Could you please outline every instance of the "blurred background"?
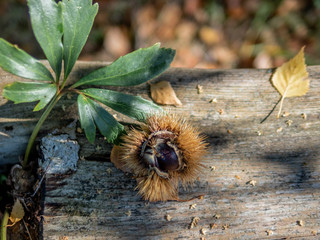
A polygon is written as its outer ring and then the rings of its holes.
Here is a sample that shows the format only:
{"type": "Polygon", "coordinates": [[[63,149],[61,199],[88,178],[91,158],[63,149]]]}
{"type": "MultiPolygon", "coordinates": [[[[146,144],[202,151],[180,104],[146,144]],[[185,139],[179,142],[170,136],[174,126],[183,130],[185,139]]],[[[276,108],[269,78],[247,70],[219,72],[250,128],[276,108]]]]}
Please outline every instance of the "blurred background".
{"type": "MultiPolygon", "coordinates": [[[[150,46],[157,42],[161,42],[163,46],[176,49],[177,53],[172,66],[176,67],[199,68],[264,68],[277,67],[297,53],[302,46],[306,45],[306,52],[307,64],[320,64],[320,57],[318,53],[320,49],[320,0],[179,0],[96,0],[99,4],[99,11],[94,23],[94,27],[80,56],[80,60],[100,61],[112,61],[125,54],[139,48],[150,46]]],[[[16,44],[36,58],[45,58],[32,33],[26,4],[26,0],[0,0],[0,37],[4,38],[10,42],[16,44]]]]}

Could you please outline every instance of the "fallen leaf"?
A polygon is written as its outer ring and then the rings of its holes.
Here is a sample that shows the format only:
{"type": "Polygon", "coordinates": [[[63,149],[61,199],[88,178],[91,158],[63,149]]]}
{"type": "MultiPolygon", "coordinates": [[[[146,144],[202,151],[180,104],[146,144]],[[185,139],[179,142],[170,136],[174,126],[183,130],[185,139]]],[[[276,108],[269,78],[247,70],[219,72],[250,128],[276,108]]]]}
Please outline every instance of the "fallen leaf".
{"type": "Polygon", "coordinates": [[[303,96],[308,92],[309,88],[309,84],[308,73],[306,69],[304,54],[304,47],[302,47],[299,53],[293,58],[289,61],[283,64],[282,66],[278,67],[272,77],[271,81],[273,85],[279,92],[282,96],[280,104],[280,108],[277,117],[278,119],[282,109],[283,101],[286,97],[290,97],[303,96]]]}
{"type": "Polygon", "coordinates": [[[17,199],[14,204],[10,215],[9,220],[13,223],[9,226],[13,226],[16,223],[20,221],[24,216],[25,212],[24,213],[24,209],[19,199],[17,199]]]}
{"type": "Polygon", "coordinates": [[[153,101],[159,104],[166,105],[173,105],[177,106],[178,105],[182,105],[181,101],[178,99],[169,81],[161,81],[159,82],[154,84],[150,83],[151,99],[152,97],[153,101]]]}

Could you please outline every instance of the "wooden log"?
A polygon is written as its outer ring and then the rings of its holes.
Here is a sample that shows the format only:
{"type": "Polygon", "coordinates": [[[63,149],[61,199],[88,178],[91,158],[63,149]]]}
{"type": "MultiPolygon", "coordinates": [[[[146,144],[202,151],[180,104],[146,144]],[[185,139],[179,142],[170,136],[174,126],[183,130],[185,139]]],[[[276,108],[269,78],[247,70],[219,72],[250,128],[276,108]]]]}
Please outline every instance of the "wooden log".
{"type": "MultiPolygon", "coordinates": [[[[192,188],[180,189],[180,197],[184,200],[204,193],[204,199],[197,199],[190,202],[163,202],[149,203],[142,201],[135,190],[135,180],[114,167],[110,160],[111,145],[106,143],[100,135],[94,145],[88,143],[82,134],[78,133],[77,138],[80,145],[80,156],[84,157],[78,163],[78,171],[68,175],[47,175],[43,197],[43,214],[42,235],[43,239],[61,239],[66,236],[70,239],[201,239],[268,239],[294,238],[299,239],[318,239],[320,235],[320,183],[319,134],[320,66],[307,67],[311,80],[309,92],[305,96],[285,99],[284,108],[290,115],[277,120],[274,112],[264,124],[259,123],[269,112],[280,97],[269,81],[273,71],[269,69],[261,70],[250,69],[224,70],[170,69],[153,81],[165,80],[170,82],[183,104],[181,107],[164,107],[164,109],[183,115],[202,130],[207,137],[209,154],[204,159],[207,168],[192,188]],[[200,219],[197,226],[190,228],[190,224],[196,216],[200,219]],[[198,94],[197,85],[203,86],[203,92],[198,94]],[[289,127],[288,120],[292,121],[289,127]]],[[[32,113],[16,113],[17,106],[0,99],[0,131],[5,132],[8,118],[15,128],[26,122],[20,119],[35,119],[40,115],[32,113]],[[9,112],[12,107],[14,111],[11,119],[9,112]]],[[[42,133],[71,121],[76,117],[76,107],[73,103],[62,115],[61,106],[70,104],[73,99],[63,99],[53,117],[47,123],[42,133]],[[59,119],[58,123],[53,123],[52,119],[59,119]]],[[[147,98],[150,96],[148,84],[143,84],[133,88],[111,88],[147,98]]],[[[78,62],[73,80],[104,63],[94,63],[78,62]]],[[[27,144],[24,137],[20,144],[27,144]]],[[[129,120],[118,115],[122,121],[129,120]]],[[[1,71],[1,78],[6,75],[1,71]]],[[[26,131],[20,135],[28,135],[26,131]]],[[[30,108],[30,103],[24,106],[30,108]]]]}

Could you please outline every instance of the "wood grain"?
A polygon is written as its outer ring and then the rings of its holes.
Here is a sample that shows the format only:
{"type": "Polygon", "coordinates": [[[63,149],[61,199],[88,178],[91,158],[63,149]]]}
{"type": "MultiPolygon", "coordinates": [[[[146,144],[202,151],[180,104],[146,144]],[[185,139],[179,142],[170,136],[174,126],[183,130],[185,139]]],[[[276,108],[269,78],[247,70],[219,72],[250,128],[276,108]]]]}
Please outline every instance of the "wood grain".
{"type": "MultiPolygon", "coordinates": [[[[199,239],[203,237],[207,239],[320,239],[320,158],[319,141],[320,129],[319,121],[320,113],[320,66],[308,67],[311,82],[309,91],[306,96],[285,99],[283,110],[291,114],[276,120],[276,111],[264,124],[259,123],[269,112],[280,97],[269,81],[273,71],[269,69],[260,70],[250,69],[219,70],[183,69],[170,69],[152,82],[165,80],[170,82],[183,105],[179,107],[163,107],[167,110],[183,115],[201,129],[207,137],[209,154],[204,159],[206,169],[194,186],[187,189],[180,189],[180,198],[186,199],[205,193],[204,200],[197,199],[190,202],[165,202],[149,203],[142,201],[134,190],[135,180],[114,167],[109,157],[112,146],[104,141],[100,134],[95,145],[89,144],[81,133],[77,133],[77,139],[81,147],[80,155],[86,160],[79,160],[77,172],[65,176],[47,175],[43,197],[43,214],[42,235],[43,239],[58,239],[64,237],[71,239],[199,239]],[[190,225],[194,217],[200,217],[197,227],[190,229],[190,225]],[[203,86],[203,93],[197,94],[197,85],[203,86]],[[169,222],[165,215],[169,215],[173,218],[169,222]],[[201,229],[207,230],[205,235],[201,234],[201,229]],[[190,209],[191,204],[196,204],[194,209],[190,209]],[[301,113],[306,114],[307,118],[302,118],[301,113]],[[288,120],[292,121],[291,125],[286,124],[288,120]],[[216,98],[216,103],[209,101],[216,98]],[[302,220],[303,226],[298,223],[302,220]]],[[[9,160],[21,153],[27,140],[27,136],[39,114],[22,111],[22,108],[29,109],[34,105],[27,104],[22,107],[8,103],[0,97],[0,131],[10,134],[5,127],[11,124],[19,137],[4,138],[0,136],[1,147],[6,146],[7,141],[15,141],[21,145],[1,150],[9,160]]],[[[72,103],[73,99],[63,99],[56,111],[42,131],[42,135],[52,129],[72,121],[76,116],[76,106],[72,103]],[[61,104],[67,105],[66,112],[61,111],[61,104]]],[[[150,99],[149,85],[143,84],[133,88],[111,88],[150,99]]],[[[78,62],[76,72],[71,76],[75,79],[105,63],[78,62]]],[[[9,79],[8,75],[0,71],[0,79],[9,79]]],[[[130,121],[118,114],[119,118],[126,122],[130,121]]],[[[9,82],[15,79],[10,77],[9,82]]]]}

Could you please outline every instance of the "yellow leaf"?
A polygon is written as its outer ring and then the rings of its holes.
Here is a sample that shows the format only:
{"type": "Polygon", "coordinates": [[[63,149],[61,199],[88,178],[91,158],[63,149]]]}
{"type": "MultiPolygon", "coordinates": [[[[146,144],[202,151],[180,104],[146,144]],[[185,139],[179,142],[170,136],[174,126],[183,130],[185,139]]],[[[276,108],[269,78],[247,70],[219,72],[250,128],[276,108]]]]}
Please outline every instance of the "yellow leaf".
{"type": "Polygon", "coordinates": [[[18,198],[15,202],[10,215],[9,220],[13,223],[9,226],[12,226],[23,218],[25,213],[24,210],[24,209],[20,201],[19,200],[18,198]]]}
{"type": "Polygon", "coordinates": [[[304,47],[302,47],[299,53],[293,58],[289,61],[283,64],[282,66],[278,67],[272,77],[271,81],[275,88],[279,91],[282,96],[281,100],[280,109],[277,117],[279,118],[281,112],[283,101],[285,97],[290,97],[303,96],[308,92],[309,88],[309,84],[308,73],[306,69],[304,54],[304,47]]]}

